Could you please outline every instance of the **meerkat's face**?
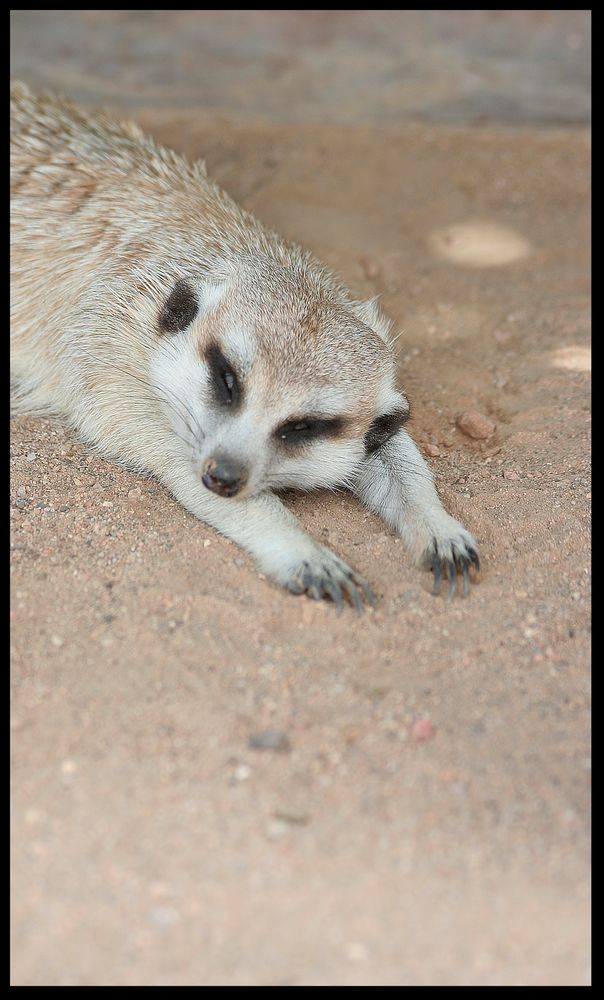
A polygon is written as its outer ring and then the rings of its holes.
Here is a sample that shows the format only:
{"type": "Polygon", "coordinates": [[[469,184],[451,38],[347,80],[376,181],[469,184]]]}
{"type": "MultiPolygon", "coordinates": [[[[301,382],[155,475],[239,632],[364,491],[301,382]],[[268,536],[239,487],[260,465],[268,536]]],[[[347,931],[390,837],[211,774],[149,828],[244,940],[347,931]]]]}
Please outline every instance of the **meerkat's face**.
{"type": "Polygon", "coordinates": [[[364,457],[397,431],[409,414],[406,397],[394,389],[395,361],[384,324],[373,303],[353,303],[350,308],[317,302],[301,295],[298,288],[259,298],[246,289],[228,293],[217,285],[200,291],[187,282],[178,281],[161,311],[159,324],[162,335],[153,362],[153,379],[175,432],[204,487],[223,497],[247,497],[267,490],[328,488],[351,482],[364,457]]]}

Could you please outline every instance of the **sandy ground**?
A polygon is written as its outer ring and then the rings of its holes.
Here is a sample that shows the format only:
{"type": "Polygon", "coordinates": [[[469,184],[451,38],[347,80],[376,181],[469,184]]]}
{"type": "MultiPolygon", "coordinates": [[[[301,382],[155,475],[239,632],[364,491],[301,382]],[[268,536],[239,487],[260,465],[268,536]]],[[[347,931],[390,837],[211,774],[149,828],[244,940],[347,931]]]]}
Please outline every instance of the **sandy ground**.
{"type": "Polygon", "coordinates": [[[589,981],[589,435],[588,134],[583,130],[520,132],[409,125],[376,128],[256,123],[210,113],[140,108],[135,117],[160,140],[192,156],[203,156],[216,179],[265,222],[307,245],[340,272],[360,297],[377,293],[399,331],[400,377],[414,405],[410,431],[426,450],[446,505],[481,540],[483,569],[468,599],[431,597],[429,576],[411,567],[402,546],[378,520],[345,495],[290,496],[288,502],[308,529],[366,576],[380,597],[376,609],[358,620],[349,608],[339,619],[332,606],[286,595],[259,577],[248,556],[181,509],[161,487],[91,456],[56,421],[14,419],[11,451],[13,754],[12,985],[587,985],[589,981]],[[473,440],[455,427],[457,415],[475,409],[496,426],[488,440],[473,440]],[[286,734],[280,750],[253,749],[249,738],[268,729],[286,734]]]}

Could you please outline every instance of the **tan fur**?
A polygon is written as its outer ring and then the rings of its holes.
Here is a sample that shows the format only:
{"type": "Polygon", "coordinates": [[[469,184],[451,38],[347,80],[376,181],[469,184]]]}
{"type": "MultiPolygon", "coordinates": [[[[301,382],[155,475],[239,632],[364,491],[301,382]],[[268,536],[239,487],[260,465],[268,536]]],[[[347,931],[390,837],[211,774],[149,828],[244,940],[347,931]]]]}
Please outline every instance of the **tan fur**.
{"type": "MultiPolygon", "coordinates": [[[[85,311],[87,294],[109,324],[107,339],[92,337],[93,354],[109,348],[109,328],[138,310],[141,319],[160,307],[174,278],[194,274],[209,280],[224,280],[246,268],[256,271],[253,286],[245,304],[264,327],[269,356],[276,324],[316,345],[319,328],[316,312],[322,300],[349,310],[352,303],[346,290],[309,253],[287,244],[243,210],[207,179],[202,163],[192,164],[159,146],[132,124],[119,125],[101,116],[93,117],[65,102],[46,96],[34,97],[23,84],[14,84],[11,91],[13,132],[11,146],[13,309],[14,365],[27,386],[27,369],[41,354],[56,359],[72,310],[85,311]],[[95,302],[95,293],[104,281],[129,300],[126,307],[110,314],[115,305],[95,302]],[[275,292],[280,294],[281,315],[275,316],[275,292]]],[[[133,326],[121,326],[118,345],[111,337],[111,361],[116,347],[122,361],[133,367],[144,361],[147,346],[133,326]]],[[[337,367],[332,377],[347,378],[332,344],[325,354],[337,367]]],[[[386,370],[389,363],[383,343],[376,336],[376,361],[381,350],[386,370]]],[[[29,385],[30,404],[42,403],[40,390],[29,385]]],[[[52,386],[45,386],[45,398],[52,395],[52,386]]],[[[367,419],[373,401],[367,400],[367,419]]]]}
{"type": "MultiPolygon", "coordinates": [[[[60,414],[104,456],[156,474],[189,509],[247,547],[280,582],[297,589],[302,565],[331,566],[331,574],[343,573],[342,564],[302,533],[282,507],[265,496],[270,488],[362,483],[363,500],[372,506],[372,491],[362,441],[377,417],[408,405],[395,386],[395,355],[389,339],[389,325],[373,302],[360,302],[311,254],[263,227],[207,178],[205,168],[159,146],[133,124],[117,124],[103,115],[92,115],[56,97],[34,95],[21,83],[11,86],[11,369],[16,388],[13,403],[16,410],[60,414]],[[213,341],[230,346],[246,380],[244,415],[221,415],[210,398],[207,352],[213,341]],[[275,426],[327,404],[344,424],[334,438],[286,455],[274,437],[275,426]],[[227,449],[248,464],[243,500],[226,500],[205,492],[199,477],[217,451],[227,449]],[[178,281],[190,284],[199,300],[199,315],[174,338],[158,327],[161,311],[178,281]],[[275,540],[263,539],[269,508],[275,525],[275,540]]],[[[417,506],[417,526],[395,525],[420,561],[435,534],[426,510],[443,511],[431,485],[412,503],[398,497],[409,518],[417,506]]],[[[428,470],[418,464],[418,475],[431,483],[428,470]]],[[[329,587],[314,596],[334,596],[329,587]]]]}

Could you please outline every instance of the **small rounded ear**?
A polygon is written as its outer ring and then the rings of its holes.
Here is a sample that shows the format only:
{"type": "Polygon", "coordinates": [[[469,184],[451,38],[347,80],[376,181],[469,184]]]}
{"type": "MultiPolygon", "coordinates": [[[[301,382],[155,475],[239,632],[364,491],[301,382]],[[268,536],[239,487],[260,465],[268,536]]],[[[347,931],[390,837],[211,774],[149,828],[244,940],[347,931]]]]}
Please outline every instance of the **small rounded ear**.
{"type": "Polygon", "coordinates": [[[177,279],[160,311],[158,319],[158,328],[160,335],[175,334],[185,330],[198,315],[204,315],[208,312],[219,302],[224,290],[224,284],[216,284],[193,282],[186,279],[177,279]]]}
{"type": "Polygon", "coordinates": [[[392,396],[388,410],[375,418],[369,428],[364,439],[365,451],[367,455],[374,453],[399,431],[409,418],[410,408],[407,398],[403,393],[395,392],[392,396]]]}
{"type": "Polygon", "coordinates": [[[357,317],[365,324],[375,331],[387,344],[391,343],[390,331],[393,323],[383,315],[378,304],[378,297],[376,296],[370,299],[361,301],[352,301],[351,306],[352,310],[357,317]]]}

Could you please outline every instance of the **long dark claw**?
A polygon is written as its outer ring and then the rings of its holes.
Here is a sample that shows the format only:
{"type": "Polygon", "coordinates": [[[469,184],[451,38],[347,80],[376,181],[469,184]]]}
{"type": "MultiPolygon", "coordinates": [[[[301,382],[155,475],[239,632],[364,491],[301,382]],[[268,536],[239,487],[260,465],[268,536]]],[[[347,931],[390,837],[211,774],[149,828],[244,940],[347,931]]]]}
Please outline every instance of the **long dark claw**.
{"type": "Polygon", "coordinates": [[[480,571],[480,561],[477,552],[473,548],[469,548],[468,551],[470,562],[475,565],[477,571],[480,571]]]}
{"type": "Polygon", "coordinates": [[[454,599],[457,588],[457,578],[459,573],[463,578],[463,597],[469,594],[470,569],[473,565],[476,570],[480,571],[480,563],[478,554],[474,548],[455,541],[451,541],[451,558],[446,558],[439,554],[437,543],[434,539],[424,564],[433,572],[433,583],[432,594],[437,596],[440,592],[445,572],[447,577],[448,587],[448,600],[454,599]]]}
{"type": "Polygon", "coordinates": [[[329,599],[334,603],[338,616],[343,611],[345,600],[355,608],[357,615],[362,615],[365,610],[365,604],[374,605],[375,598],[367,583],[345,564],[335,556],[330,560],[326,557],[324,563],[317,560],[316,564],[304,560],[286,583],[290,592],[297,594],[306,593],[309,598],[316,600],[329,599]]]}
{"type": "Polygon", "coordinates": [[[376,603],[376,598],[367,583],[361,579],[360,581],[359,581],[365,595],[368,604],[372,607],[374,607],[376,603]]]}
{"type": "Polygon", "coordinates": [[[328,581],[324,585],[324,589],[334,602],[336,608],[336,612],[339,617],[343,609],[343,601],[340,588],[334,582],[328,581]]]}
{"type": "Polygon", "coordinates": [[[344,585],[347,593],[355,607],[358,616],[362,616],[364,613],[364,608],[356,585],[349,579],[344,585]]]}
{"type": "Polygon", "coordinates": [[[451,560],[447,560],[447,564],[448,590],[448,599],[451,600],[455,594],[456,586],[456,568],[455,563],[451,560]]]}
{"type": "Polygon", "coordinates": [[[440,561],[436,556],[433,563],[434,582],[432,591],[433,595],[439,595],[442,581],[442,566],[440,561]]]}

